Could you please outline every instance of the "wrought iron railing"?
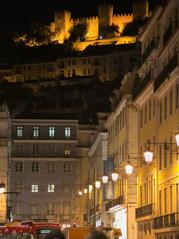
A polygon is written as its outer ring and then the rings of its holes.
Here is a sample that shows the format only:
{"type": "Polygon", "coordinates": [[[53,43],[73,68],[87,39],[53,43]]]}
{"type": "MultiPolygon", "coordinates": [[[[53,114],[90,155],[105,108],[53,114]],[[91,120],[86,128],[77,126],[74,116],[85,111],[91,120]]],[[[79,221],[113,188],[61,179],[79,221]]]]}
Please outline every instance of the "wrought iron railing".
{"type": "Polygon", "coordinates": [[[169,60],[168,64],[165,66],[161,72],[154,81],[154,90],[156,91],[160,86],[166,79],[170,74],[178,65],[178,52],[176,52],[173,57],[169,60]]]}
{"type": "Polygon", "coordinates": [[[124,197],[122,194],[121,196],[117,197],[119,198],[113,199],[107,202],[105,208],[106,206],[106,211],[107,211],[111,208],[115,206],[124,204],[124,197]]]}
{"type": "Polygon", "coordinates": [[[172,227],[178,225],[179,225],[179,213],[170,213],[172,214],[168,214],[164,215],[154,218],[154,229],[158,229],[163,228],[172,227]]]}
{"type": "Polygon", "coordinates": [[[148,204],[148,205],[143,206],[136,209],[136,218],[144,217],[145,216],[152,215],[153,211],[153,205],[152,204],[148,204]]]}

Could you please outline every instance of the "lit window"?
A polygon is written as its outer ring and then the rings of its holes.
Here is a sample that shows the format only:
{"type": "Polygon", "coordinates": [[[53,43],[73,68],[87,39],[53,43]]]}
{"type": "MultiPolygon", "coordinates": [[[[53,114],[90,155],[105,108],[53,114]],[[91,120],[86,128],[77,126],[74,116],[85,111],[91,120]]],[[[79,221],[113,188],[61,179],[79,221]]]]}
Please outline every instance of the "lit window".
{"type": "Polygon", "coordinates": [[[55,185],[53,184],[48,184],[48,192],[50,193],[55,191],[55,185]]]}
{"type": "Polygon", "coordinates": [[[53,126],[54,127],[49,127],[49,137],[55,137],[55,127],[53,126]]]}
{"type": "Polygon", "coordinates": [[[22,126],[18,126],[17,129],[17,137],[22,137],[23,135],[23,127],[22,126]]]}
{"type": "Polygon", "coordinates": [[[23,172],[23,162],[21,161],[15,161],[15,172],[23,172]]]}
{"type": "Polygon", "coordinates": [[[33,127],[33,137],[39,137],[39,128],[40,127],[37,126],[33,127]]]}
{"type": "Polygon", "coordinates": [[[31,192],[33,193],[37,193],[39,189],[37,184],[33,184],[32,186],[31,184],[31,192]]]}
{"type": "Polygon", "coordinates": [[[33,172],[39,172],[39,162],[33,161],[31,164],[32,173],[33,172]]]}
{"type": "Polygon", "coordinates": [[[71,136],[71,127],[65,127],[65,138],[70,138],[71,136]]]}
{"type": "Polygon", "coordinates": [[[65,155],[70,155],[70,149],[65,149],[65,153],[64,151],[65,155]]]}
{"type": "Polygon", "coordinates": [[[64,172],[69,172],[67,173],[71,172],[71,162],[64,162],[64,172]]]}

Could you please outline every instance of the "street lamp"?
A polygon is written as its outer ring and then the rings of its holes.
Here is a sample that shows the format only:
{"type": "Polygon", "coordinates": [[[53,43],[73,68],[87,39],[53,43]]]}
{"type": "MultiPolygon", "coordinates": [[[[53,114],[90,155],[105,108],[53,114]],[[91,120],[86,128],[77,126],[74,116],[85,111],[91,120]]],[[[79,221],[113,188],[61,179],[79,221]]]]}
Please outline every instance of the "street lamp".
{"type": "Polygon", "coordinates": [[[101,186],[101,182],[98,180],[96,180],[95,182],[95,186],[98,190],[101,186]]]}
{"type": "Polygon", "coordinates": [[[5,183],[1,182],[0,185],[0,194],[3,194],[5,191],[5,183]]]}
{"type": "Polygon", "coordinates": [[[93,185],[90,184],[88,187],[89,191],[89,193],[91,193],[93,188],[93,185]]]}
{"type": "Polygon", "coordinates": [[[108,176],[104,175],[103,177],[102,175],[102,180],[103,184],[107,184],[108,182],[108,176]]]}
{"type": "Polygon", "coordinates": [[[125,171],[128,176],[132,174],[133,172],[134,167],[129,163],[125,166],[125,171]]]}
{"type": "Polygon", "coordinates": [[[82,195],[82,191],[81,190],[77,193],[81,196],[82,195]]]}
{"type": "Polygon", "coordinates": [[[179,148],[179,132],[178,131],[175,135],[177,148],[178,146],[179,148]]]}
{"type": "Polygon", "coordinates": [[[110,175],[112,176],[112,181],[115,182],[118,180],[118,175],[119,177],[118,173],[114,172],[110,175]]]}
{"type": "Polygon", "coordinates": [[[144,153],[144,158],[146,163],[148,164],[152,163],[153,159],[153,155],[154,155],[152,151],[151,151],[149,147],[148,148],[144,153]]]}
{"type": "Polygon", "coordinates": [[[87,188],[84,188],[84,194],[87,194],[88,191],[87,188]]]}

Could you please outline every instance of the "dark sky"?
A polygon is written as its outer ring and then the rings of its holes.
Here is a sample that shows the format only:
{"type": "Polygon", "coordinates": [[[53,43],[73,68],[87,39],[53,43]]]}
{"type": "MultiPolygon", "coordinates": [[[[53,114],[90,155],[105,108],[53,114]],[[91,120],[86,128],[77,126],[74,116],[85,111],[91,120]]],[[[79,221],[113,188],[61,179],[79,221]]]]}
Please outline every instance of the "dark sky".
{"type": "MultiPolygon", "coordinates": [[[[30,22],[34,21],[38,22],[44,22],[48,23],[52,20],[54,15],[54,11],[62,9],[66,9],[71,11],[74,16],[80,16],[97,15],[97,8],[98,4],[104,2],[104,1],[113,3],[115,6],[115,11],[120,12],[131,12],[132,0],[1,0],[0,11],[0,34],[4,31],[24,29],[26,29],[30,22]]],[[[159,0],[150,0],[152,6],[153,4],[159,0]]]]}

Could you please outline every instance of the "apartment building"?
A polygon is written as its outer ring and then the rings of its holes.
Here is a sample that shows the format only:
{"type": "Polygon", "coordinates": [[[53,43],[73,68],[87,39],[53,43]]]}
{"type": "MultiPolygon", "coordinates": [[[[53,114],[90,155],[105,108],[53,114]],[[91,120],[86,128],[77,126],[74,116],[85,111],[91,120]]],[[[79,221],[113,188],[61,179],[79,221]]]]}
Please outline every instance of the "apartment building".
{"type": "Polygon", "coordinates": [[[19,192],[17,196],[11,194],[8,202],[12,209],[13,220],[37,220],[58,221],[64,226],[68,226],[75,222],[77,224],[83,224],[80,213],[82,205],[80,205],[76,199],[77,194],[81,180],[84,176],[82,167],[85,165],[85,153],[90,144],[90,135],[95,131],[95,125],[84,126],[89,130],[85,130],[83,125],[79,126],[78,121],[69,119],[63,119],[59,116],[53,116],[53,114],[49,114],[45,117],[42,113],[40,118],[35,116],[35,114],[29,115],[25,117],[18,117],[11,119],[12,131],[12,145],[10,171],[10,191],[19,192]]]}
{"type": "Polygon", "coordinates": [[[178,230],[179,216],[178,182],[179,184],[178,170],[179,166],[178,149],[176,145],[175,134],[177,132],[179,124],[179,92],[178,69],[179,30],[178,25],[179,20],[178,16],[179,8],[178,1],[172,0],[166,3],[164,7],[158,8],[153,15],[148,25],[139,38],[142,45],[143,60],[139,72],[141,80],[133,95],[135,103],[140,110],[139,141],[139,148],[141,156],[146,151],[148,144],[154,155],[154,161],[150,164],[146,164],[142,158],[138,170],[138,207],[136,210],[136,219],[138,226],[138,238],[158,238],[162,239],[175,238],[179,237],[178,230]]]}
{"type": "Polygon", "coordinates": [[[12,64],[7,70],[7,66],[0,66],[0,74],[1,78],[11,82],[22,82],[32,80],[49,79],[53,79],[61,77],[85,76],[89,76],[94,75],[98,76],[101,81],[110,81],[114,80],[123,75],[134,68],[139,62],[139,50],[133,43],[128,45],[108,47],[110,46],[99,46],[91,47],[91,50],[79,55],[66,57],[58,57],[51,61],[47,59],[47,61],[43,62],[40,60],[30,60],[26,63],[12,64]]]}

